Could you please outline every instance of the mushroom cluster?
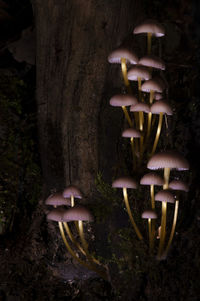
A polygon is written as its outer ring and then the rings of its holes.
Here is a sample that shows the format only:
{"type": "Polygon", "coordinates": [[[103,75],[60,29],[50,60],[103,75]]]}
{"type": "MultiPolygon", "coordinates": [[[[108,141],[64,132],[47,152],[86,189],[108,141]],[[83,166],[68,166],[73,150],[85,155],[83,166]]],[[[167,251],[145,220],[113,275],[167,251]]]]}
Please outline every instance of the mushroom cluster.
{"type": "MultiPolygon", "coordinates": [[[[135,174],[136,179],[140,178],[140,185],[150,185],[150,196],[149,209],[142,213],[142,219],[148,219],[149,239],[149,248],[152,253],[154,248],[157,236],[159,242],[157,258],[161,259],[166,257],[168,252],[175,232],[179,203],[179,197],[177,191],[188,191],[188,186],[181,180],[175,180],[169,181],[171,170],[189,170],[189,165],[186,159],[180,154],[175,151],[165,151],[156,153],[157,146],[159,146],[159,140],[161,133],[164,116],[167,125],[167,117],[173,115],[173,110],[165,94],[168,85],[164,79],[163,72],[166,67],[164,61],[159,57],[152,53],[152,37],[159,38],[165,35],[165,30],[163,25],[154,20],[147,20],[135,27],[133,35],[143,34],[147,34],[147,54],[140,56],[133,51],[121,47],[115,50],[109,55],[108,60],[111,63],[121,63],[122,74],[127,93],[113,96],[110,101],[110,105],[115,106],[121,106],[124,112],[126,120],[129,126],[122,131],[122,137],[129,138],[131,147],[133,162],[133,166],[131,174],[135,174]],[[174,216],[170,234],[167,222],[167,203],[174,205],[174,216]],[[164,169],[163,177],[154,171],[146,174],[141,178],[140,174],[145,170],[147,164],[147,169],[154,170],[164,169]],[[161,213],[156,212],[159,201],[162,205],[161,213]],[[162,185],[162,189],[155,194],[154,188],[162,185]],[[156,234],[156,229],[159,229],[159,235],[156,234]],[[161,222],[156,223],[160,216],[161,222]],[[169,233],[168,243],[165,242],[169,233]],[[134,82],[138,83],[134,88],[134,82]]],[[[138,185],[135,179],[126,176],[116,179],[112,184],[113,187],[123,189],[123,196],[126,209],[131,223],[138,238],[142,241],[144,237],[134,219],[134,213],[129,203],[127,189],[137,189],[138,185]]]]}
{"type": "Polygon", "coordinates": [[[106,270],[98,260],[94,258],[94,256],[90,254],[87,241],[86,242],[84,231],[84,222],[93,222],[94,219],[90,211],[83,205],[75,204],[75,199],[82,199],[82,195],[80,191],[76,186],[70,185],[61,192],[55,193],[51,195],[44,201],[47,206],[53,206],[54,208],[50,210],[47,214],[47,220],[52,221],[57,221],[59,227],[61,236],[66,247],[68,251],[72,256],[76,260],[82,265],[91,270],[95,272],[101,277],[107,280],[107,275],[106,270]],[[79,237],[81,241],[78,241],[73,233],[74,231],[78,232],[79,237]],[[74,246],[77,249],[74,252],[74,246]],[[72,244],[70,246],[69,240],[72,244]],[[77,253],[78,250],[80,254],[77,253]]]}

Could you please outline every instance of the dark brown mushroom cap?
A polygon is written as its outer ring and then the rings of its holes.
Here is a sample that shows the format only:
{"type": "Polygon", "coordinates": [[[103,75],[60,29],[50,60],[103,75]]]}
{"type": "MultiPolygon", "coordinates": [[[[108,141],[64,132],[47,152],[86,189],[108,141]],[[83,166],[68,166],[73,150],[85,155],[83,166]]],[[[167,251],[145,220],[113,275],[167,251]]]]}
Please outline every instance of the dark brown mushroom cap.
{"type": "Polygon", "coordinates": [[[67,221],[65,220],[64,219],[64,213],[68,210],[59,207],[59,208],[54,209],[50,211],[47,215],[47,219],[50,220],[60,222],[67,221]]]}
{"type": "Polygon", "coordinates": [[[149,67],[155,68],[158,69],[165,70],[165,65],[164,61],[160,58],[156,56],[152,55],[147,55],[143,57],[139,60],[139,64],[142,65],[149,67]]]}
{"type": "Polygon", "coordinates": [[[165,30],[163,26],[164,25],[162,25],[156,21],[151,19],[147,19],[149,20],[146,20],[137,26],[135,28],[133,32],[134,34],[147,33],[151,33],[157,37],[161,37],[165,35],[165,30]]]}
{"type": "Polygon", "coordinates": [[[122,133],[122,137],[131,138],[140,138],[141,136],[141,132],[138,130],[131,128],[127,128],[129,129],[125,129],[122,133]]]}
{"type": "Polygon", "coordinates": [[[158,201],[170,203],[174,203],[175,201],[174,195],[168,190],[163,190],[159,191],[159,192],[155,194],[155,200],[158,201]]]}
{"type": "Polygon", "coordinates": [[[142,84],[141,89],[143,92],[147,92],[150,93],[148,92],[153,91],[157,92],[162,93],[164,89],[163,86],[160,81],[154,78],[154,79],[147,80],[147,81],[142,84]]]}
{"type": "Polygon", "coordinates": [[[137,104],[138,102],[136,97],[128,94],[117,94],[119,95],[114,95],[110,100],[110,105],[113,106],[121,107],[122,106],[129,106],[137,104]]]}
{"type": "Polygon", "coordinates": [[[108,57],[108,62],[111,63],[116,63],[121,64],[121,58],[125,58],[128,63],[133,64],[137,64],[138,62],[138,57],[135,52],[129,50],[124,48],[119,48],[113,51],[112,51],[108,57]]]}
{"type": "Polygon", "coordinates": [[[139,76],[141,79],[142,80],[147,80],[151,78],[151,73],[149,69],[147,67],[138,65],[133,67],[128,71],[127,75],[128,79],[132,81],[137,81],[139,76]]]}
{"type": "Polygon", "coordinates": [[[142,185],[155,185],[160,186],[164,185],[164,179],[154,172],[151,172],[146,174],[141,178],[140,183],[142,185]]]}
{"type": "Polygon", "coordinates": [[[157,215],[155,211],[151,210],[147,210],[142,213],[142,218],[145,219],[156,219],[157,217],[157,215]]]}
{"type": "Polygon", "coordinates": [[[76,186],[71,185],[69,186],[68,187],[64,189],[63,193],[63,197],[66,198],[70,198],[72,196],[75,198],[82,198],[82,195],[80,191],[76,186]]]}
{"type": "Polygon", "coordinates": [[[63,216],[64,221],[65,220],[74,221],[88,221],[90,222],[94,220],[94,219],[90,211],[86,208],[82,206],[75,206],[65,211],[65,212],[63,216]]]}
{"type": "Polygon", "coordinates": [[[56,193],[51,195],[45,200],[45,204],[47,205],[60,206],[64,205],[69,206],[71,205],[71,200],[68,198],[64,198],[62,194],[63,193],[56,193]]]}
{"type": "Polygon", "coordinates": [[[172,180],[169,184],[169,188],[173,190],[178,190],[188,192],[189,190],[189,185],[185,182],[181,180],[172,180]]]}
{"type": "Polygon", "coordinates": [[[163,100],[159,100],[157,101],[151,105],[151,113],[154,114],[158,114],[162,113],[168,115],[173,115],[173,113],[172,109],[170,105],[167,101],[163,100]]]}
{"type": "Polygon", "coordinates": [[[166,152],[161,152],[156,154],[152,156],[147,165],[147,168],[154,170],[156,169],[160,169],[167,168],[181,170],[188,170],[189,168],[189,164],[187,160],[179,153],[175,151],[164,151],[166,152]]]}
{"type": "Polygon", "coordinates": [[[112,183],[112,187],[115,188],[128,188],[137,189],[137,185],[138,186],[136,181],[133,178],[129,177],[122,177],[117,179],[112,183]]]}
{"type": "Polygon", "coordinates": [[[136,105],[132,105],[130,108],[130,111],[133,112],[143,112],[148,113],[150,112],[150,108],[149,105],[142,102],[138,102],[136,105]]]}

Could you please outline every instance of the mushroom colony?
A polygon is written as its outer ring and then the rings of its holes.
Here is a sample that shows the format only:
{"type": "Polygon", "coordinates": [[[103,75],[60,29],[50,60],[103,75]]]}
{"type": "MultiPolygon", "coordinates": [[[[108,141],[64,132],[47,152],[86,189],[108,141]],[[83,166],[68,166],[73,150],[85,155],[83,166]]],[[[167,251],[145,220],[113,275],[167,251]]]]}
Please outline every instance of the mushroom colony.
{"type": "MultiPolygon", "coordinates": [[[[162,75],[165,68],[165,64],[163,60],[152,53],[152,37],[157,44],[157,39],[165,35],[165,31],[164,26],[153,20],[147,20],[135,27],[133,34],[136,35],[142,34],[147,36],[147,52],[144,56],[140,57],[132,50],[121,47],[112,51],[108,57],[108,62],[112,64],[121,64],[121,69],[123,81],[125,88],[125,93],[112,96],[110,100],[110,105],[116,107],[121,107],[125,118],[122,133],[122,137],[130,140],[130,150],[132,158],[131,175],[122,175],[113,181],[112,187],[122,189],[124,203],[129,218],[138,239],[142,241],[147,241],[149,245],[149,252],[154,255],[159,260],[165,259],[169,251],[174,236],[178,213],[180,191],[188,192],[188,185],[181,179],[173,178],[174,169],[179,172],[190,169],[187,161],[183,156],[175,150],[161,150],[157,151],[164,121],[167,123],[167,118],[171,118],[173,114],[173,110],[166,95],[167,84],[162,75]],[[135,221],[133,206],[129,201],[129,191],[138,189],[138,182],[142,185],[149,186],[149,199],[144,208],[150,207],[141,213],[141,218],[148,221],[148,232],[141,231],[135,221]],[[167,214],[168,206],[173,213],[173,217],[170,225],[167,219],[167,214]],[[138,178],[138,170],[144,174],[138,178]]],[[[80,264],[95,272],[101,277],[107,280],[108,279],[106,267],[99,262],[89,251],[84,232],[84,223],[88,223],[93,221],[93,216],[87,208],[76,204],[76,198],[82,199],[82,195],[78,188],[74,186],[69,186],[61,193],[56,193],[49,196],[45,202],[49,206],[55,206],[47,215],[47,219],[58,222],[61,236],[68,251],[80,264]],[[78,249],[81,256],[73,249],[78,249]],[[79,236],[74,235],[76,230],[79,236]]]]}

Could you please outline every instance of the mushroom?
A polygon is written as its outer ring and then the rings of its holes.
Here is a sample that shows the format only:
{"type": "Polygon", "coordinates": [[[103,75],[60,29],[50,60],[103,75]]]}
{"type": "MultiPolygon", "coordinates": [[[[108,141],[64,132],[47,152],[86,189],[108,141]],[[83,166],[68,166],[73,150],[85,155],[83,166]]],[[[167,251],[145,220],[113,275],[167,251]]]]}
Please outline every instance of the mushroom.
{"type": "Polygon", "coordinates": [[[166,230],[166,223],[167,207],[167,203],[174,203],[175,201],[173,194],[167,190],[160,190],[155,196],[155,200],[157,201],[161,201],[162,203],[162,210],[161,227],[161,234],[159,246],[158,257],[159,259],[161,255],[163,250],[165,240],[166,230]]]}
{"type": "Polygon", "coordinates": [[[163,116],[164,114],[168,115],[172,115],[173,114],[172,109],[170,105],[167,101],[161,100],[159,100],[155,102],[155,103],[151,105],[151,113],[154,114],[159,114],[159,119],[156,134],[152,150],[151,154],[152,156],[155,152],[157,146],[161,131],[162,125],[163,116]]]}
{"type": "Polygon", "coordinates": [[[138,130],[131,128],[127,128],[129,129],[125,129],[122,133],[122,137],[129,138],[130,138],[131,146],[132,153],[133,159],[133,164],[135,168],[136,162],[135,158],[134,143],[134,138],[140,138],[141,136],[140,130],[139,132],[138,130]]]}
{"type": "Polygon", "coordinates": [[[133,125],[133,123],[126,108],[126,106],[129,106],[134,105],[138,103],[137,98],[131,95],[127,94],[117,94],[119,95],[114,95],[110,100],[110,104],[111,106],[122,107],[122,109],[126,118],[128,122],[130,127],[134,126],[133,125]]]}
{"type": "MultiPolygon", "coordinates": [[[[150,105],[153,103],[154,95],[155,92],[162,93],[164,89],[163,85],[159,80],[154,78],[147,81],[142,85],[141,90],[145,92],[150,93],[149,101],[150,105]]],[[[148,142],[148,139],[150,134],[151,126],[151,122],[152,114],[150,111],[148,114],[147,135],[146,139],[148,142]]]]}
{"type": "MultiPolygon", "coordinates": [[[[174,211],[174,214],[172,227],[169,239],[167,246],[164,252],[164,253],[165,258],[167,254],[173,239],[175,231],[177,219],[178,213],[179,203],[179,199],[176,199],[174,211]]],[[[179,180],[174,180],[169,183],[169,188],[173,190],[178,190],[187,192],[189,191],[189,187],[188,184],[183,181],[179,180]]]]}
{"type": "Polygon", "coordinates": [[[157,174],[155,172],[151,172],[146,174],[141,178],[140,183],[142,185],[150,185],[151,204],[152,209],[155,209],[155,204],[154,189],[154,185],[161,186],[164,184],[164,180],[157,174]]]}
{"type": "Polygon", "coordinates": [[[154,68],[156,69],[165,70],[165,65],[164,61],[160,58],[156,56],[152,55],[147,55],[143,57],[139,60],[138,64],[139,63],[141,65],[148,67],[154,68]]]}
{"type": "MultiPolygon", "coordinates": [[[[131,112],[139,112],[139,130],[142,132],[143,132],[143,122],[144,124],[143,116],[145,115],[141,115],[144,113],[142,112],[149,113],[150,111],[150,107],[146,104],[141,102],[139,103],[131,106],[130,109],[131,112]]],[[[142,133],[140,139],[140,160],[142,159],[143,151],[143,142],[144,138],[143,133],[142,133]]]]}
{"type": "Polygon", "coordinates": [[[144,80],[149,80],[151,77],[151,73],[148,69],[147,67],[138,65],[133,67],[129,70],[127,75],[129,80],[134,81],[138,81],[138,89],[139,101],[142,101],[141,88],[141,81],[144,80]]]}
{"type": "Polygon", "coordinates": [[[47,205],[51,205],[55,207],[64,205],[69,206],[71,206],[71,200],[68,198],[64,198],[62,194],[63,193],[55,193],[51,195],[45,200],[45,204],[47,205]]]}
{"type": "Polygon", "coordinates": [[[133,52],[127,49],[123,48],[119,48],[115,50],[108,56],[108,61],[111,63],[116,63],[121,64],[121,68],[124,81],[126,88],[127,86],[128,93],[131,93],[131,89],[130,84],[127,77],[127,67],[126,62],[130,63],[131,64],[137,64],[138,62],[138,56],[133,52]]]}
{"type": "Polygon", "coordinates": [[[142,218],[144,219],[148,219],[148,223],[149,235],[149,245],[150,251],[151,251],[153,247],[153,243],[154,231],[155,230],[151,229],[151,220],[157,219],[157,215],[155,211],[151,210],[147,210],[142,213],[142,218]]]}
{"type": "MultiPolygon", "coordinates": [[[[184,170],[188,170],[189,168],[189,164],[188,162],[182,155],[175,151],[167,151],[159,153],[153,155],[149,161],[146,167],[152,170],[159,169],[164,169],[164,182],[163,189],[168,189],[169,185],[169,181],[170,171],[171,169],[184,170]]],[[[162,240],[160,240],[159,249],[159,254],[160,256],[163,247],[165,232],[165,227],[163,226],[165,222],[166,218],[166,211],[167,209],[166,202],[162,202],[162,217],[161,230],[161,234],[162,240]]]]}
{"type": "Polygon", "coordinates": [[[135,28],[133,32],[134,34],[147,33],[147,45],[148,53],[150,56],[151,50],[151,41],[152,35],[156,36],[157,37],[161,37],[165,35],[165,30],[163,26],[156,21],[154,20],[148,19],[150,20],[146,20],[142,23],[135,27],[135,28]]]}
{"type": "Polygon", "coordinates": [[[121,188],[123,189],[123,193],[125,205],[131,222],[136,233],[136,234],[141,241],[143,238],[133,218],[133,215],[132,215],[128,199],[127,189],[137,189],[137,184],[135,180],[130,177],[123,177],[117,179],[112,183],[112,187],[115,188],[121,188]]]}
{"type": "Polygon", "coordinates": [[[78,198],[81,199],[82,197],[82,195],[80,191],[76,186],[71,185],[69,186],[68,187],[64,189],[63,193],[63,197],[66,198],[70,198],[71,200],[71,207],[74,207],[74,198],[78,198]]]}

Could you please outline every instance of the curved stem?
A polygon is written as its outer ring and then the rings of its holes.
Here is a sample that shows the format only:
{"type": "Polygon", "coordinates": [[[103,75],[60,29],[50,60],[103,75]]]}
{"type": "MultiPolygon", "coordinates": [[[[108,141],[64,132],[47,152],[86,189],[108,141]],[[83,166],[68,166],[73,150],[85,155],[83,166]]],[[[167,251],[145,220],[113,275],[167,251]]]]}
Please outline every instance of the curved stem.
{"type": "Polygon", "coordinates": [[[62,224],[62,222],[58,222],[61,235],[61,236],[66,247],[69,252],[72,256],[74,258],[82,265],[89,269],[89,270],[93,270],[95,272],[101,277],[107,281],[108,280],[106,274],[99,271],[93,266],[90,265],[85,262],[78,257],[72,249],[67,241],[66,236],[65,238],[64,230],[62,224]]]}
{"type": "Polygon", "coordinates": [[[162,125],[163,115],[162,111],[159,115],[159,120],[156,134],[152,150],[151,155],[152,156],[155,152],[157,146],[161,131],[162,125]]]}
{"type": "Polygon", "coordinates": [[[124,81],[126,87],[128,91],[128,93],[132,94],[130,93],[132,93],[130,83],[127,76],[127,71],[126,60],[125,58],[121,58],[121,68],[124,81]]]}
{"type": "Polygon", "coordinates": [[[166,256],[170,247],[172,241],[174,236],[175,230],[177,220],[178,212],[179,202],[180,201],[176,200],[174,212],[173,224],[172,227],[169,240],[165,251],[164,254],[166,256]]]}
{"type": "Polygon", "coordinates": [[[165,240],[166,230],[166,223],[167,207],[167,202],[162,202],[162,211],[161,228],[161,235],[159,245],[158,257],[160,260],[161,256],[163,249],[165,240]]]}
{"type": "Polygon", "coordinates": [[[70,229],[67,222],[63,222],[64,227],[67,233],[67,234],[72,242],[80,251],[84,256],[86,255],[85,251],[83,249],[78,242],[77,242],[70,229]]]}
{"type": "Polygon", "coordinates": [[[152,33],[147,33],[147,52],[149,56],[151,53],[151,45],[152,33]]]}
{"type": "Polygon", "coordinates": [[[91,263],[91,264],[95,264],[93,263],[100,265],[102,264],[92,256],[89,253],[88,249],[88,245],[85,239],[83,227],[83,222],[79,220],[78,222],[78,226],[80,238],[83,245],[84,253],[85,251],[86,256],[91,263]]]}
{"type": "Polygon", "coordinates": [[[136,233],[136,234],[141,241],[143,238],[133,218],[130,207],[128,199],[127,190],[124,186],[123,191],[124,200],[126,207],[127,211],[131,222],[136,233]]]}
{"type": "Polygon", "coordinates": [[[127,107],[123,106],[122,107],[125,117],[127,120],[131,128],[133,125],[133,123],[126,108],[127,107]]]}

